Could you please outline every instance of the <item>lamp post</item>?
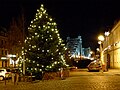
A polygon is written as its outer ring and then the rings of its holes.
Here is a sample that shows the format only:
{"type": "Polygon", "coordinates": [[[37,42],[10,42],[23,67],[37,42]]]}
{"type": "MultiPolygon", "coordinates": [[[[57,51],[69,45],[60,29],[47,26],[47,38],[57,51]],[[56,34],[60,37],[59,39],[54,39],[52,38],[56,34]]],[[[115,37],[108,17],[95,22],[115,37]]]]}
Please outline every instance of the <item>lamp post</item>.
{"type": "Polygon", "coordinates": [[[16,62],[15,64],[16,59],[16,55],[10,54],[8,55],[7,56],[7,57],[12,58],[13,62],[14,61],[13,65],[14,69],[16,66],[16,62]]]}
{"type": "Polygon", "coordinates": [[[109,31],[108,31],[104,33],[106,39],[107,49],[107,53],[106,58],[107,56],[106,63],[106,69],[108,72],[108,37],[110,33],[109,31]]]}
{"type": "Polygon", "coordinates": [[[103,69],[104,62],[102,56],[103,58],[103,52],[102,47],[102,43],[104,40],[104,36],[103,35],[99,35],[98,38],[99,42],[98,40],[98,44],[100,44],[100,60],[102,63],[102,67],[103,69]]]}
{"type": "MultiPolygon", "coordinates": [[[[25,68],[26,70],[25,65],[25,52],[23,50],[22,54],[23,58],[23,75],[25,75],[25,68]]],[[[21,48],[24,49],[24,47],[21,48]]]]}

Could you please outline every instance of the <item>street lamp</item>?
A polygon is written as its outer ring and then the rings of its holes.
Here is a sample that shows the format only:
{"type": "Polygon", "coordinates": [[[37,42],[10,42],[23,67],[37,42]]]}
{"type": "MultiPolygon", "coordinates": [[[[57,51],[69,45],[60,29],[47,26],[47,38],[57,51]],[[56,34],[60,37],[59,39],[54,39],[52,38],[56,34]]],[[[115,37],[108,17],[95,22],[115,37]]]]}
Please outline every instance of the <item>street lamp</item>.
{"type": "Polygon", "coordinates": [[[14,69],[16,66],[16,62],[15,64],[16,60],[16,55],[10,54],[9,54],[6,56],[10,58],[10,63],[12,60],[13,64],[14,69]]]}
{"type": "Polygon", "coordinates": [[[110,32],[108,31],[104,33],[106,34],[105,35],[106,37],[109,36],[110,32]]]}
{"type": "MultiPolygon", "coordinates": [[[[23,50],[22,54],[23,60],[23,75],[25,75],[25,71],[26,69],[25,66],[26,68],[25,63],[25,52],[23,50]]],[[[24,47],[21,48],[24,49],[24,47]]]]}
{"type": "Polygon", "coordinates": [[[103,69],[104,62],[102,56],[103,58],[103,52],[102,47],[102,43],[104,40],[104,36],[103,35],[99,35],[98,38],[99,42],[98,40],[98,44],[100,44],[100,60],[102,63],[102,67],[103,69]]]}
{"type": "Polygon", "coordinates": [[[99,41],[104,41],[104,36],[103,35],[99,35],[98,38],[99,41]]]}
{"type": "Polygon", "coordinates": [[[109,31],[106,31],[104,34],[106,38],[107,50],[107,54],[106,67],[107,72],[108,70],[108,37],[110,33],[109,31]]]}

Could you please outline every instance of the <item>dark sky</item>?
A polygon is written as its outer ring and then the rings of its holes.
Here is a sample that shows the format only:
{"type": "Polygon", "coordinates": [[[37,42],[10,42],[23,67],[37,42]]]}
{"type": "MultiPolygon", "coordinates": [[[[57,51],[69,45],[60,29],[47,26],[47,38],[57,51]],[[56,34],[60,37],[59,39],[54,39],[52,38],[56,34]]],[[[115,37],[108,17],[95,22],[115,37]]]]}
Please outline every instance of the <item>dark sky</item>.
{"type": "Polygon", "coordinates": [[[22,8],[24,9],[25,15],[27,19],[28,20],[32,20],[36,12],[36,10],[41,6],[39,5],[43,3],[46,9],[47,9],[47,13],[53,17],[57,23],[62,38],[65,40],[67,36],[74,37],[76,37],[81,34],[83,42],[83,47],[90,47],[94,50],[97,46],[97,36],[101,33],[105,33],[103,32],[109,29],[113,26],[115,21],[120,17],[120,8],[119,3],[115,0],[0,0],[0,22],[1,26],[8,26],[12,17],[16,17],[16,16],[20,15],[21,9],[22,8]]]}

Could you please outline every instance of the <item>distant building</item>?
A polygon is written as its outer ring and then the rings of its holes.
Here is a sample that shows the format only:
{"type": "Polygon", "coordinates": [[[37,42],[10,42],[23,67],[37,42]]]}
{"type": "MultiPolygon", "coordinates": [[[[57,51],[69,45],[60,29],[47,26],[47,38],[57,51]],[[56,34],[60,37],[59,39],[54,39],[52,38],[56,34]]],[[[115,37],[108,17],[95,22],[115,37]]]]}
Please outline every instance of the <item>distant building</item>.
{"type": "Polygon", "coordinates": [[[83,48],[82,45],[82,40],[81,36],[76,37],[78,38],[73,38],[67,37],[66,43],[67,42],[66,46],[70,51],[71,57],[77,58],[84,57],[90,57],[90,51],[91,51],[90,47],[88,48],[83,48]]]}

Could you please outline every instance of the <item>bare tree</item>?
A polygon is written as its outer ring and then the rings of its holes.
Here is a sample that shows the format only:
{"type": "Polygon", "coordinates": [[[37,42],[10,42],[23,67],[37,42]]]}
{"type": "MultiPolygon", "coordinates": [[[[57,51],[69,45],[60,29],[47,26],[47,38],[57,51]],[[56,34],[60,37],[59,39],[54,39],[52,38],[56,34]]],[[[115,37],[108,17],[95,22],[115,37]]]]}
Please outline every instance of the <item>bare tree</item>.
{"type": "Polygon", "coordinates": [[[24,15],[21,15],[18,19],[18,21],[16,21],[13,17],[11,24],[10,22],[10,26],[8,30],[8,36],[9,50],[9,54],[14,54],[19,55],[21,53],[21,49],[24,43],[25,33],[25,25],[24,27],[25,24],[24,15]]]}

